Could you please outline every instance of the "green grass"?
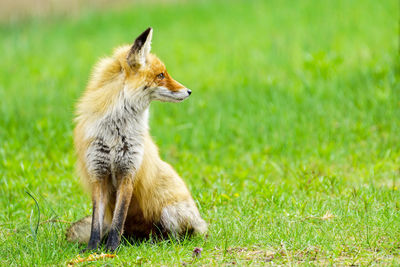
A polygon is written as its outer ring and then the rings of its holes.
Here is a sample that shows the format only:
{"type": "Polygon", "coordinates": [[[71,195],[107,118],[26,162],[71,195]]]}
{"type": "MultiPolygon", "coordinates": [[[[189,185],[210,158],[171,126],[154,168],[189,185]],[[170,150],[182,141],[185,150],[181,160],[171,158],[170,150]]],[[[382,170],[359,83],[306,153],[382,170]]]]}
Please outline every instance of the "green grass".
{"type": "Polygon", "coordinates": [[[95,262],[99,265],[179,265],[184,263],[197,265],[264,264],[400,264],[400,101],[398,39],[398,1],[214,1],[181,4],[157,4],[133,6],[111,11],[84,11],[80,16],[34,19],[0,26],[0,235],[0,265],[63,265],[78,254],[81,247],[67,242],[64,237],[67,224],[91,212],[89,196],[84,194],[74,170],[75,158],[72,146],[73,113],[74,104],[84,89],[92,66],[102,56],[109,55],[115,46],[130,42],[149,25],[154,26],[153,50],[166,64],[172,76],[193,90],[192,96],[181,104],[153,103],[151,109],[151,132],[159,146],[163,158],[174,166],[188,184],[204,218],[210,225],[208,239],[197,237],[177,242],[172,240],[126,244],[119,249],[117,258],[95,262]],[[191,259],[194,247],[203,247],[202,256],[196,260],[191,259]],[[35,234],[38,213],[35,203],[26,190],[34,196],[40,207],[40,224],[35,234]]]}

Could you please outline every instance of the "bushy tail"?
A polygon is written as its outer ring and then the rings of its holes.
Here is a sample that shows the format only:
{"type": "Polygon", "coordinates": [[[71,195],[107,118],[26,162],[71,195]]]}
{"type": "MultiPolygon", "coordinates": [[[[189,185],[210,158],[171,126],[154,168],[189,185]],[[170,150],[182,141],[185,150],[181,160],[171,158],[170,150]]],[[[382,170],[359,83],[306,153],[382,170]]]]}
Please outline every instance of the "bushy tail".
{"type": "Polygon", "coordinates": [[[90,237],[91,225],[92,220],[91,216],[87,216],[76,222],[71,225],[67,230],[66,236],[68,241],[71,242],[76,242],[84,244],[88,243],[90,237]]]}
{"type": "Polygon", "coordinates": [[[193,221],[194,234],[205,235],[207,234],[208,229],[208,225],[200,216],[199,219],[198,217],[194,223],[193,221]]]}
{"type": "Polygon", "coordinates": [[[208,225],[201,217],[199,212],[193,200],[189,200],[187,201],[183,201],[167,206],[162,210],[161,215],[160,221],[161,225],[166,231],[170,233],[174,236],[178,236],[185,233],[189,230],[191,232],[195,234],[205,235],[207,232],[208,225]]]}

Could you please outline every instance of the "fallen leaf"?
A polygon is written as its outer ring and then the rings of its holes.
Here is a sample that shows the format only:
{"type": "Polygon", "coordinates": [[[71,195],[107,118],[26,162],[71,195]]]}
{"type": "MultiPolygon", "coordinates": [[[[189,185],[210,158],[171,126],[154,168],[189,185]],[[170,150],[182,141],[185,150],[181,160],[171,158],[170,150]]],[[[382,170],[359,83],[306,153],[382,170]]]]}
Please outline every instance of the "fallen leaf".
{"type": "Polygon", "coordinates": [[[95,254],[90,254],[90,255],[84,258],[80,257],[80,255],[77,255],[75,259],[71,260],[67,263],[67,267],[72,266],[78,263],[88,262],[95,261],[106,258],[114,258],[117,256],[114,254],[105,254],[103,253],[99,254],[93,253],[95,254]]]}
{"type": "Polygon", "coordinates": [[[330,210],[329,212],[328,210],[322,218],[321,216],[321,220],[329,220],[335,218],[335,215],[331,214],[330,210]]]}

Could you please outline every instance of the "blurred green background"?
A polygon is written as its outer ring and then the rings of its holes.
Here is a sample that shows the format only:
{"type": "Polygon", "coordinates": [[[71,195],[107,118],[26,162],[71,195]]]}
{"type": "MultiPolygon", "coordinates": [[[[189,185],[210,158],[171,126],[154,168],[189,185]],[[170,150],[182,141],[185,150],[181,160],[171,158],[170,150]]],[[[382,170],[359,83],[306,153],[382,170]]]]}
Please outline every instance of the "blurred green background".
{"type": "Polygon", "coordinates": [[[90,198],[84,194],[74,169],[75,159],[72,144],[73,116],[75,102],[84,89],[92,67],[99,58],[109,55],[116,46],[133,42],[134,38],[149,26],[154,28],[152,51],[163,60],[172,76],[194,92],[183,104],[153,103],[151,109],[151,131],[164,159],[173,165],[189,186],[204,218],[211,224],[208,239],[197,237],[178,242],[172,240],[126,244],[120,248],[117,258],[95,264],[126,265],[130,264],[163,265],[196,264],[200,265],[261,264],[399,264],[400,208],[400,168],[399,21],[399,7],[397,1],[285,1],[153,1],[148,2],[73,2],[76,6],[40,8],[40,3],[29,8],[8,7],[0,24],[0,219],[0,263],[11,265],[48,265],[65,264],[79,252],[79,246],[65,242],[64,233],[69,223],[91,212],[90,198]],[[202,258],[192,259],[193,247],[203,247],[202,258]],[[29,191],[39,203],[40,219],[34,200],[24,192],[29,191]]]}

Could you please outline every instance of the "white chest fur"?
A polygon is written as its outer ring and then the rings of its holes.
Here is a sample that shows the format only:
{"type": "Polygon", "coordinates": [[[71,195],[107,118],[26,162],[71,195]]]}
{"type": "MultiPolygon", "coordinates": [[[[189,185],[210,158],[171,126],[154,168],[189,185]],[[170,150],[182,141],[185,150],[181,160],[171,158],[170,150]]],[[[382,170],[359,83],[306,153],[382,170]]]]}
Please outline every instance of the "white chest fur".
{"type": "Polygon", "coordinates": [[[87,167],[90,175],[97,179],[102,179],[110,176],[115,187],[117,184],[117,180],[123,177],[129,176],[133,178],[142,161],[144,149],[144,136],[148,129],[148,107],[143,110],[139,110],[121,94],[121,96],[114,107],[105,114],[94,121],[86,127],[86,138],[93,140],[90,144],[86,153],[87,167]]]}

